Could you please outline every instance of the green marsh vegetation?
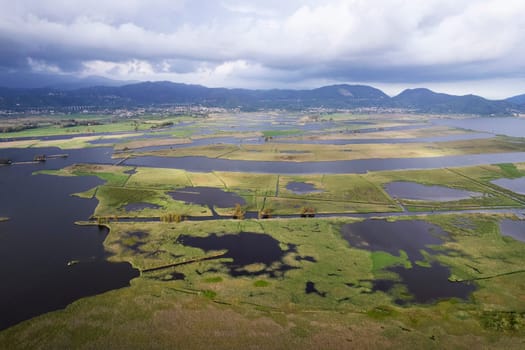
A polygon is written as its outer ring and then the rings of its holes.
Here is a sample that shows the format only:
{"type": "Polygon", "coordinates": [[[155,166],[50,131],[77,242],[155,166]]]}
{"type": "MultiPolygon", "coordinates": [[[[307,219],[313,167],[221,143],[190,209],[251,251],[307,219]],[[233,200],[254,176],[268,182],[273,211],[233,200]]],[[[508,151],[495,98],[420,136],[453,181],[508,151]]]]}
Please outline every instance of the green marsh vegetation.
{"type": "Polygon", "coordinates": [[[471,154],[493,154],[509,152],[525,152],[525,140],[520,138],[514,138],[502,136],[492,138],[456,141],[424,143],[412,143],[408,146],[402,143],[350,144],[345,145],[323,144],[300,144],[269,142],[262,144],[247,144],[243,145],[223,144],[217,144],[151,151],[137,152],[127,152],[114,155],[114,157],[129,157],[150,156],[173,157],[200,156],[211,158],[220,158],[236,160],[299,162],[318,161],[329,161],[363,159],[384,158],[405,158],[436,157],[471,154]]]}
{"type": "Polygon", "coordinates": [[[524,171],[518,170],[522,165],[505,164],[501,165],[488,165],[458,168],[445,168],[441,169],[371,172],[367,176],[368,180],[380,186],[396,181],[414,182],[424,185],[432,185],[443,186],[455,189],[464,190],[480,193],[482,196],[447,202],[436,202],[420,200],[398,199],[407,209],[415,211],[442,210],[454,210],[474,208],[509,207],[519,207],[524,205],[525,196],[514,193],[491,183],[492,180],[503,178],[512,178],[525,175],[524,171]]]}
{"type": "Polygon", "coordinates": [[[174,169],[78,164],[61,170],[47,173],[63,175],[93,175],[102,178],[107,183],[77,195],[88,198],[95,197],[100,201],[93,216],[142,217],[160,217],[168,213],[174,213],[185,216],[210,216],[213,208],[219,215],[232,216],[247,212],[258,212],[271,209],[271,215],[281,215],[286,214],[301,215],[304,208],[312,208],[315,213],[335,213],[400,212],[405,208],[411,212],[503,208],[521,208],[525,202],[525,197],[490,183],[495,179],[522,175],[524,166],[520,164],[489,165],[459,168],[371,172],[366,174],[324,175],[282,175],[232,172],[215,172],[203,173],[174,169]],[[479,193],[479,196],[444,202],[426,200],[392,199],[383,188],[386,184],[396,181],[414,182],[424,185],[442,186],[479,193]],[[246,202],[236,208],[235,203],[227,207],[215,206],[211,200],[209,206],[175,200],[168,193],[181,188],[212,187],[239,195],[246,202]],[[315,186],[315,191],[297,194],[288,189],[288,184],[298,182],[315,186]],[[127,210],[126,206],[135,203],[150,203],[150,207],[134,210],[127,210]]]}
{"type": "Polygon", "coordinates": [[[432,348],[472,346],[482,344],[493,347],[519,348],[523,343],[524,305],[521,292],[525,286],[525,273],[505,274],[521,265],[525,244],[499,235],[498,227],[499,215],[435,215],[424,218],[445,229],[451,237],[444,242],[442,253],[438,250],[428,258],[438,260],[451,268],[452,277],[474,280],[477,288],[467,301],[445,300],[426,305],[413,304],[402,307],[394,304],[391,294],[371,291],[369,281],[385,276],[380,272],[389,266],[405,264],[402,251],[398,257],[351,247],[340,235],[340,226],[354,221],[350,219],[232,220],[171,223],[109,223],[111,230],[104,244],[111,253],[110,260],[129,261],[140,270],[192,260],[196,262],[150,272],[144,272],[132,282],[130,287],[79,300],[65,309],[37,317],[0,333],[0,344],[12,348],[21,348],[37,344],[48,347],[108,346],[119,338],[119,345],[133,348],[143,346],[175,343],[195,347],[212,342],[217,345],[227,340],[230,347],[238,348],[250,343],[270,348],[277,346],[304,346],[308,349],[332,343],[335,348],[345,346],[351,338],[357,345],[414,348],[423,346],[432,348]],[[242,232],[269,235],[279,242],[280,249],[285,253],[281,261],[268,266],[261,263],[243,267],[255,276],[232,277],[228,272],[229,258],[195,259],[215,253],[182,244],[177,238],[188,235],[199,238],[234,235],[242,232]],[[318,291],[329,291],[323,296],[304,293],[305,281],[313,281],[318,291]],[[270,273],[283,264],[295,267],[273,278],[270,273]],[[57,332],[64,336],[48,336],[57,332]],[[172,279],[182,273],[184,278],[172,279]]]}
{"type": "Polygon", "coordinates": [[[139,117],[129,118],[125,118],[116,116],[85,114],[69,114],[71,115],[23,118],[14,118],[9,122],[14,125],[19,124],[26,124],[29,122],[36,127],[21,131],[0,133],[0,138],[35,137],[61,135],[84,134],[134,132],[148,131],[154,129],[171,126],[180,122],[193,121],[200,118],[188,116],[169,116],[161,117],[153,115],[143,115],[139,117]]]}

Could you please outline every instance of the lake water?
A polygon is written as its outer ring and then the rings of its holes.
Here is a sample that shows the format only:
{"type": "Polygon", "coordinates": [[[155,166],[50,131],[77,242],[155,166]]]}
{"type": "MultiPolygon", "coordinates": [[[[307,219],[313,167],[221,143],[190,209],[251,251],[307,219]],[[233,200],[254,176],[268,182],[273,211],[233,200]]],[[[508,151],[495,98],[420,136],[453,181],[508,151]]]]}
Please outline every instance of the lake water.
{"type": "MultiPolygon", "coordinates": [[[[60,168],[78,161],[106,159],[103,148],[95,151],[89,149],[84,152],[70,152],[70,158],[50,160],[44,163],[0,167],[0,215],[10,217],[9,221],[0,223],[0,273],[2,277],[2,286],[0,290],[0,329],[8,327],[21,321],[43,313],[62,308],[80,298],[127,286],[131,279],[138,276],[138,272],[127,263],[111,263],[105,260],[107,256],[102,244],[108,232],[95,226],[78,226],[73,223],[78,220],[87,220],[93,212],[97,204],[96,200],[89,200],[72,197],[72,193],[84,191],[102,183],[97,177],[62,177],[43,175],[31,175],[34,171],[60,168]],[[79,261],[69,267],[70,261],[79,261]]],[[[57,154],[56,149],[24,149],[22,150],[0,150],[1,155],[6,154],[14,160],[31,160],[35,153],[57,154]]]]}
{"type": "Polygon", "coordinates": [[[432,248],[433,245],[441,245],[449,236],[440,227],[421,220],[404,220],[393,222],[389,222],[385,220],[365,220],[365,221],[344,225],[341,231],[342,235],[352,247],[373,251],[384,251],[396,256],[400,256],[400,250],[405,251],[412,265],[411,269],[400,266],[392,266],[385,269],[399,275],[400,281],[383,279],[372,280],[372,291],[390,292],[398,284],[402,284],[407,290],[410,295],[408,298],[396,298],[395,303],[404,304],[408,302],[429,303],[440,299],[455,298],[467,299],[475,287],[468,283],[448,281],[451,272],[449,268],[435,261],[431,261],[430,267],[423,267],[416,265],[416,261],[421,261],[425,260],[422,250],[431,255],[437,254],[432,248]]]}
{"type": "Polygon", "coordinates": [[[457,119],[443,119],[433,120],[432,122],[437,125],[441,125],[472,130],[516,137],[525,137],[525,118],[509,117],[477,117],[479,118],[457,119]]]}
{"type": "Polygon", "coordinates": [[[474,197],[478,197],[482,195],[481,193],[473,192],[445,187],[443,186],[430,186],[412,182],[395,181],[397,182],[386,183],[384,187],[387,193],[394,198],[398,198],[414,200],[431,201],[443,202],[450,201],[454,201],[474,197]]]}

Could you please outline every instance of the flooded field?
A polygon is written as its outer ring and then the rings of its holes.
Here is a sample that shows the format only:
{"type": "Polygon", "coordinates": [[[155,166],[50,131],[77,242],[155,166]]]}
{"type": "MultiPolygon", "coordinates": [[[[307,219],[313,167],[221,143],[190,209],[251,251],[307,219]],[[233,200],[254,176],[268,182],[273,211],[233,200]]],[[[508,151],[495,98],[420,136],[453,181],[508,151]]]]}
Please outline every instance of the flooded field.
{"type": "Polygon", "coordinates": [[[405,220],[390,222],[383,220],[367,220],[357,223],[344,225],[342,229],[342,235],[352,247],[363,249],[373,252],[385,252],[398,257],[406,254],[409,264],[404,266],[389,266],[384,269],[397,275],[399,279],[377,279],[372,282],[374,291],[392,292],[397,286],[407,291],[394,295],[395,303],[402,304],[409,302],[427,303],[436,301],[440,299],[455,298],[467,299],[471,292],[475,290],[474,285],[466,283],[450,282],[449,278],[451,273],[449,268],[433,260],[427,261],[428,256],[436,255],[437,251],[432,248],[441,245],[448,237],[447,233],[437,226],[421,220],[411,221],[405,220]],[[421,262],[426,262],[423,267],[421,262]]]}
{"type": "Polygon", "coordinates": [[[500,230],[502,235],[511,237],[521,242],[525,242],[525,221],[519,220],[515,220],[505,219],[500,222],[500,230]]]}
{"type": "Polygon", "coordinates": [[[504,188],[505,188],[519,194],[524,194],[525,196],[525,177],[520,178],[512,179],[503,178],[495,180],[492,181],[492,183],[504,188]]]}
{"type": "Polygon", "coordinates": [[[295,194],[304,194],[315,193],[324,192],[321,190],[316,188],[315,185],[307,183],[301,182],[290,182],[286,185],[286,189],[291,192],[295,194]]]}
{"type": "Polygon", "coordinates": [[[388,183],[384,186],[387,193],[394,198],[398,198],[414,200],[431,201],[444,202],[449,201],[453,201],[481,196],[483,194],[474,192],[462,190],[441,186],[430,186],[412,182],[397,181],[395,182],[388,183]]]}

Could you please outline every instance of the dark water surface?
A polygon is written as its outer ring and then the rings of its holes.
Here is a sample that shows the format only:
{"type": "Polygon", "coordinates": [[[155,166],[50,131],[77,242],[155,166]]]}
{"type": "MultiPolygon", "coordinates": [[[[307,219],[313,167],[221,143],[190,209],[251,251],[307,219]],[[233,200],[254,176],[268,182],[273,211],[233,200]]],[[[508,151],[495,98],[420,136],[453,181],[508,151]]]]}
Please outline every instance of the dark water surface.
{"type": "Polygon", "coordinates": [[[162,207],[156,204],[142,202],[138,202],[136,203],[130,203],[125,206],[124,209],[129,212],[130,211],[138,211],[146,209],[159,209],[162,207]]]}
{"type": "Polygon", "coordinates": [[[305,194],[323,192],[323,191],[318,189],[312,184],[301,182],[290,182],[286,185],[286,189],[296,194],[305,194]]]}
{"type": "Polygon", "coordinates": [[[404,285],[410,294],[409,298],[398,299],[394,301],[399,304],[404,304],[408,301],[422,303],[429,303],[440,299],[455,298],[467,299],[475,287],[471,284],[449,281],[450,272],[449,268],[435,261],[430,261],[430,267],[419,266],[414,262],[425,260],[422,250],[431,255],[436,253],[430,246],[439,245],[448,237],[447,233],[437,226],[421,220],[404,220],[393,222],[389,222],[385,220],[365,220],[365,221],[344,225],[341,232],[344,238],[354,247],[371,251],[384,251],[396,256],[400,256],[400,250],[405,251],[412,265],[411,269],[400,266],[393,266],[385,269],[399,275],[400,281],[381,279],[372,281],[373,291],[389,292],[398,284],[404,285]]]}
{"type": "Polygon", "coordinates": [[[283,174],[330,174],[363,173],[370,171],[414,169],[423,169],[449,167],[457,167],[499,163],[525,162],[525,152],[514,152],[510,153],[485,154],[416,158],[364,159],[341,161],[299,162],[254,161],[222,159],[202,157],[158,157],[146,156],[127,159],[122,165],[168,168],[175,168],[198,172],[225,171],[283,174]]]}
{"type": "Polygon", "coordinates": [[[321,292],[316,288],[315,283],[311,281],[307,281],[305,285],[305,293],[308,294],[316,294],[322,297],[326,297],[327,292],[321,292]]]}
{"type": "Polygon", "coordinates": [[[520,221],[522,220],[517,221],[508,219],[504,219],[500,221],[500,230],[502,235],[508,236],[520,241],[525,242],[525,221],[520,221]]]}
{"type": "Polygon", "coordinates": [[[481,193],[474,192],[433,185],[434,186],[424,185],[414,182],[394,181],[396,182],[387,183],[384,187],[386,191],[391,197],[415,200],[434,201],[440,202],[461,200],[462,199],[467,199],[473,197],[478,197],[482,195],[481,193]]]}
{"type": "Polygon", "coordinates": [[[249,232],[242,232],[237,234],[228,234],[222,235],[212,234],[206,237],[198,237],[183,235],[179,237],[178,242],[184,245],[199,248],[206,252],[215,251],[226,250],[226,253],[220,258],[230,258],[234,261],[228,262],[224,262],[223,265],[228,268],[230,275],[235,277],[242,276],[256,276],[268,274],[272,277],[281,277],[285,272],[296,268],[285,263],[284,258],[287,254],[296,253],[296,246],[289,246],[287,250],[282,250],[278,241],[269,235],[249,232]],[[261,270],[255,271],[250,271],[245,268],[253,264],[263,264],[264,266],[261,270]]]}
{"type": "MultiPolygon", "coordinates": [[[[89,218],[97,204],[96,200],[89,200],[72,197],[70,194],[87,190],[102,183],[97,177],[62,177],[43,175],[31,175],[34,171],[61,168],[74,162],[103,161],[108,159],[104,149],[72,151],[69,158],[49,160],[45,163],[5,166],[0,168],[0,214],[11,219],[0,224],[0,274],[2,278],[0,293],[0,330],[40,314],[61,308],[80,298],[129,285],[129,281],[138,275],[138,271],[126,263],[111,263],[105,260],[107,254],[103,248],[102,243],[107,234],[107,230],[92,226],[78,226],[73,223],[77,220],[85,220],[89,218]],[[68,262],[76,262],[68,267],[68,262]]],[[[55,149],[23,149],[21,150],[0,150],[0,156],[7,156],[15,161],[31,160],[36,152],[49,154],[64,153],[55,149]]]]}

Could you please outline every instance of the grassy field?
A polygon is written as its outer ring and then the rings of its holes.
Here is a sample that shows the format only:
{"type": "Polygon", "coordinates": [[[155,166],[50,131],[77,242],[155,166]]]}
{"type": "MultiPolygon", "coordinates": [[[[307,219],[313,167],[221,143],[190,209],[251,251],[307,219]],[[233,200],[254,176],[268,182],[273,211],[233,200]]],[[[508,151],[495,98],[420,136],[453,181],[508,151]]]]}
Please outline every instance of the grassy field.
{"type": "Polygon", "coordinates": [[[237,194],[244,199],[243,210],[257,212],[267,208],[275,215],[292,214],[299,215],[304,208],[311,208],[317,213],[345,213],[396,212],[401,211],[403,207],[411,211],[433,211],[502,208],[521,208],[525,202],[525,196],[514,193],[491,183],[492,180],[505,177],[512,178],[525,175],[524,164],[505,164],[443,169],[372,172],[365,174],[327,175],[307,175],[299,176],[230,172],[217,172],[203,173],[174,169],[78,164],[61,170],[47,173],[62,175],[93,175],[102,178],[107,183],[78,195],[89,198],[96,197],[99,201],[94,216],[117,217],[139,216],[144,217],[159,217],[167,213],[175,213],[180,215],[201,216],[211,215],[210,206],[221,215],[233,215],[234,207],[217,207],[211,201],[209,206],[191,204],[173,200],[167,192],[188,187],[212,187],[237,194]],[[436,185],[479,193],[477,197],[445,202],[403,199],[392,199],[384,190],[385,184],[396,181],[414,182],[426,185],[436,185]],[[296,182],[312,185],[316,192],[298,194],[288,189],[289,184],[296,182]],[[126,205],[136,203],[149,203],[155,207],[138,210],[126,210],[126,205]]]}
{"type": "MultiPolygon", "coordinates": [[[[38,137],[58,135],[71,135],[85,133],[89,134],[106,133],[118,133],[147,131],[166,123],[175,123],[198,120],[188,116],[177,116],[160,118],[156,116],[143,116],[135,118],[131,120],[119,120],[113,116],[101,115],[70,115],[66,117],[68,118],[56,116],[44,118],[42,123],[38,122],[43,118],[38,118],[33,121],[41,127],[15,132],[0,133],[0,139],[5,139],[23,137],[38,137]],[[50,123],[60,122],[60,120],[72,120],[70,119],[81,120],[90,120],[101,123],[100,125],[81,125],[69,127],[64,127],[59,124],[54,125],[50,123]]],[[[27,119],[15,119],[10,122],[14,124],[27,121],[27,119]]]]}
{"type": "Polygon", "coordinates": [[[371,172],[365,177],[370,181],[381,187],[390,182],[397,181],[414,182],[426,185],[434,185],[443,186],[455,189],[471,191],[481,194],[481,196],[456,201],[444,202],[435,202],[419,200],[398,199],[399,202],[411,210],[447,210],[492,207],[519,207],[525,203],[525,196],[517,194],[492,184],[490,181],[500,178],[512,178],[518,176],[525,176],[525,173],[512,164],[504,164],[500,165],[488,165],[458,168],[452,168],[421,170],[371,172]]]}
{"type": "MultiPolygon", "coordinates": [[[[169,212],[185,215],[199,216],[211,214],[206,206],[189,204],[171,199],[167,192],[187,187],[213,187],[240,195],[245,201],[244,210],[257,212],[263,209],[270,209],[273,214],[299,214],[304,207],[314,208],[317,213],[389,212],[402,210],[385,192],[380,186],[369,181],[365,175],[341,175],[285,176],[266,174],[227,172],[198,173],[175,169],[151,168],[136,168],[132,174],[129,167],[80,164],[57,171],[47,172],[51,174],[66,175],[94,175],[108,181],[103,185],[79,195],[83,197],[96,197],[99,201],[94,216],[124,217],[133,216],[157,217],[169,212]],[[293,181],[305,182],[317,184],[322,191],[317,193],[297,195],[286,189],[287,184],[293,181]],[[156,209],[146,209],[136,212],[129,212],[124,209],[129,203],[149,203],[160,207],[156,209]]],[[[232,215],[234,208],[213,207],[220,215],[232,215]]]]}
{"type": "Polygon", "coordinates": [[[469,132],[464,130],[446,127],[444,126],[433,126],[431,127],[424,127],[415,129],[397,130],[386,130],[363,134],[358,132],[344,133],[328,133],[317,135],[309,135],[297,137],[290,137],[279,139],[290,142],[293,141],[307,140],[311,141],[322,140],[349,140],[366,138],[367,139],[405,139],[418,138],[433,137],[468,134],[469,132]]]}
{"type": "Polygon", "coordinates": [[[174,157],[199,156],[237,160],[268,161],[298,162],[347,160],[381,158],[406,158],[435,157],[472,154],[481,154],[485,153],[494,154],[508,152],[525,152],[525,141],[519,138],[501,137],[493,137],[495,138],[429,143],[413,143],[409,145],[392,143],[336,145],[324,144],[307,144],[269,143],[253,145],[246,145],[218,144],[171,149],[146,152],[132,152],[120,154],[116,157],[137,156],[151,156],[174,157]]]}
{"type": "Polygon", "coordinates": [[[53,147],[57,147],[63,149],[75,149],[91,147],[112,146],[114,142],[113,139],[122,139],[128,137],[135,137],[141,135],[136,133],[127,133],[129,134],[109,135],[78,136],[62,140],[19,140],[2,142],[2,146],[6,148],[32,148],[53,147]],[[95,145],[90,143],[91,141],[101,141],[108,140],[107,143],[99,143],[95,145]]]}

